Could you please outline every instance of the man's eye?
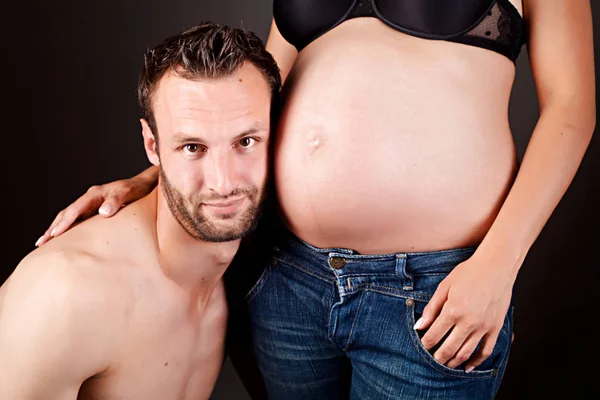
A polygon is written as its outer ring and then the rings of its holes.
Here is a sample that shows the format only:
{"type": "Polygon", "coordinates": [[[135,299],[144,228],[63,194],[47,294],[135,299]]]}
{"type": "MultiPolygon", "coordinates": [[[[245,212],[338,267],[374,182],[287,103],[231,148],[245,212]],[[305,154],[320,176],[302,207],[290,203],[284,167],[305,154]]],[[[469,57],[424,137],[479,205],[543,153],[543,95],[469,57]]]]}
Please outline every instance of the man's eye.
{"type": "Polygon", "coordinates": [[[245,148],[250,147],[256,143],[256,139],[249,137],[245,137],[247,138],[242,138],[239,142],[240,146],[245,148]]]}
{"type": "Polygon", "coordinates": [[[202,150],[200,146],[196,144],[188,144],[182,147],[185,153],[191,154],[195,154],[201,152],[202,150]]]}

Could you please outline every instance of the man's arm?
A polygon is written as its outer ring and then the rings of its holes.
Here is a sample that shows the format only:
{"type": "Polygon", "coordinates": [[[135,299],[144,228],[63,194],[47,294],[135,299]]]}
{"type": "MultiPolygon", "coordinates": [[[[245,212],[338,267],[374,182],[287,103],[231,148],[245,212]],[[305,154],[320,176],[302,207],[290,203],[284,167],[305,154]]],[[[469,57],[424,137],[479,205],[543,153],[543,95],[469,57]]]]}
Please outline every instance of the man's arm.
{"type": "Polygon", "coordinates": [[[69,264],[78,259],[61,255],[43,257],[31,255],[24,259],[0,291],[0,398],[4,400],[33,400],[76,399],[81,385],[87,378],[101,373],[107,368],[112,344],[108,330],[110,324],[105,319],[106,302],[94,287],[87,283],[89,277],[85,271],[76,271],[76,266],[69,268],[69,264]]]}

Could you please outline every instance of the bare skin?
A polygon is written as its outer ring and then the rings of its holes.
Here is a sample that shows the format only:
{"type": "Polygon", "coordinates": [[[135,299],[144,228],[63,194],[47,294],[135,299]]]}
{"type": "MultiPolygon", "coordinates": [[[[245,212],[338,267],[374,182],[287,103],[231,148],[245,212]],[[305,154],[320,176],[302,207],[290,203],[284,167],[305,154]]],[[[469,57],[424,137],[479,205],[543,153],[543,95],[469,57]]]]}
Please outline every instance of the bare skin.
{"type": "MultiPolygon", "coordinates": [[[[156,213],[156,191],[109,220],[95,217],[77,226],[58,239],[29,255],[0,290],[0,352],[3,360],[0,377],[2,398],[23,399],[111,399],[128,398],[161,399],[208,399],[222,365],[227,309],[222,282],[218,278],[228,265],[229,257],[217,261],[217,254],[207,255],[192,268],[206,272],[206,284],[187,289],[167,276],[157,256],[160,252],[155,239],[156,213]]],[[[235,254],[236,246],[229,243],[229,253],[235,254]]]]}
{"type": "Polygon", "coordinates": [[[425,251],[469,246],[480,242],[491,224],[516,172],[517,160],[506,116],[514,68],[510,61],[492,52],[470,47],[391,34],[391,29],[375,19],[353,19],[306,47],[298,57],[286,79],[284,109],[279,127],[276,154],[276,186],[284,215],[292,231],[315,246],[351,248],[365,254],[382,254],[401,251],[425,251]],[[345,52],[330,52],[327,48],[344,48],[345,52]]]}
{"type": "MultiPolygon", "coordinates": [[[[303,49],[300,54],[281,37],[274,23],[267,44],[286,78],[283,92],[285,104],[277,134],[275,164],[276,188],[284,219],[291,231],[304,240],[318,247],[348,247],[365,254],[434,250],[479,245],[474,257],[459,265],[440,286],[416,327],[429,330],[421,339],[426,349],[434,346],[452,329],[452,333],[434,354],[439,361],[452,368],[470,359],[467,369],[476,367],[491,353],[508,308],[515,279],[527,253],[572,180],[592,136],[596,121],[591,13],[589,1],[512,1],[528,23],[528,52],[537,87],[541,114],[521,166],[518,162],[508,120],[508,104],[516,66],[504,56],[485,49],[448,42],[426,40],[403,34],[372,18],[359,18],[344,22],[303,49]],[[480,352],[472,353],[481,340],[480,352]]],[[[156,173],[150,169],[132,180],[96,187],[57,217],[39,243],[61,233],[80,215],[108,208],[111,216],[122,205],[153,185],[156,173]]]]}
{"type": "Polygon", "coordinates": [[[193,400],[209,398],[223,362],[227,309],[222,276],[239,248],[240,238],[247,232],[242,217],[259,205],[261,198],[251,199],[249,187],[263,193],[267,176],[267,156],[270,115],[270,89],[262,73],[247,63],[232,76],[210,81],[190,81],[169,73],[161,79],[153,99],[153,107],[160,138],[159,144],[145,120],[141,121],[147,157],[163,171],[157,188],[110,219],[92,217],[25,257],[0,291],[0,398],[30,400],[104,399],[193,400]],[[168,190],[181,196],[181,208],[202,214],[202,226],[212,225],[211,234],[233,232],[237,238],[219,242],[200,238],[201,228],[184,227],[165,195],[168,190]]]}

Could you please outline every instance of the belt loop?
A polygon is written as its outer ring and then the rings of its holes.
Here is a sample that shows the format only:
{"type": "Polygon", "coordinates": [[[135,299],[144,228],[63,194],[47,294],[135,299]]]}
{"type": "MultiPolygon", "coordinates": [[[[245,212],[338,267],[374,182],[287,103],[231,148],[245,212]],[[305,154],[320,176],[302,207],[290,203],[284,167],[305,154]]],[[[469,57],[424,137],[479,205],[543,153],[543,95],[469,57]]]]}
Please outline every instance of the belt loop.
{"type": "Polygon", "coordinates": [[[408,273],[406,269],[407,261],[407,254],[403,253],[396,254],[396,274],[402,279],[403,285],[403,290],[413,290],[413,280],[412,276],[408,273]]]}

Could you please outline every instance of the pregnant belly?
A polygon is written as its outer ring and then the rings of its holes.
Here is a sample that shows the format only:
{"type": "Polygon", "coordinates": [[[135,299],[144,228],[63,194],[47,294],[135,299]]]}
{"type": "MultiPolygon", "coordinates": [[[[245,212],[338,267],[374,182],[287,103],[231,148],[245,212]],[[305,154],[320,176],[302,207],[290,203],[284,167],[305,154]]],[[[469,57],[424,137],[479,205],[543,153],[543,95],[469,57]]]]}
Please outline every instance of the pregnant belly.
{"type": "Polygon", "coordinates": [[[427,251],[475,245],[482,239],[495,217],[513,180],[517,162],[511,135],[507,128],[466,131],[453,128],[405,132],[399,127],[385,130],[378,126],[357,129],[352,120],[347,123],[336,123],[340,129],[329,130],[303,124],[302,131],[282,132],[276,148],[275,180],[283,218],[290,229],[302,239],[318,247],[344,247],[366,254],[408,251],[427,251]]]}
{"type": "Polygon", "coordinates": [[[371,19],[355,19],[346,23],[314,42],[300,53],[283,89],[284,105],[277,131],[275,147],[275,182],[284,221],[296,235],[315,246],[349,248],[364,254],[445,249],[477,244],[488,230],[509,190],[517,167],[517,159],[508,121],[508,102],[515,69],[508,59],[492,52],[454,43],[419,39],[398,33],[371,19]]]}

